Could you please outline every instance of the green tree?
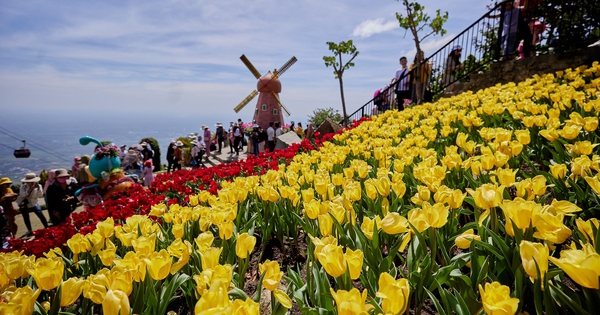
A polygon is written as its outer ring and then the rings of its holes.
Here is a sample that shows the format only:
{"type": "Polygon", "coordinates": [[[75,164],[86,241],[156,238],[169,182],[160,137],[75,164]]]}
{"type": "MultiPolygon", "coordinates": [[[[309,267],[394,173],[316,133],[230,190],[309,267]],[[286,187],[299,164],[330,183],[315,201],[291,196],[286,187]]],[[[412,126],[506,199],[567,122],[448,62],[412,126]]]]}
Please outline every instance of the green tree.
{"type": "Polygon", "coordinates": [[[352,62],[359,53],[359,52],[353,43],[353,40],[348,40],[347,42],[343,41],[338,44],[331,42],[327,42],[328,48],[335,54],[332,56],[323,56],[326,67],[332,66],[334,68],[334,72],[335,78],[339,80],[341,98],[343,111],[343,117],[344,125],[347,126],[347,114],[344,95],[343,85],[343,81],[342,77],[345,70],[355,65],[352,62]],[[351,55],[350,59],[344,64],[342,60],[342,55],[351,55]]]}
{"type": "MultiPolygon", "coordinates": [[[[421,48],[421,43],[428,37],[432,35],[443,35],[447,32],[442,28],[448,18],[448,14],[445,10],[443,13],[438,9],[434,18],[430,17],[425,11],[425,7],[417,2],[410,2],[407,0],[396,0],[401,1],[406,13],[404,14],[396,13],[396,17],[399,23],[400,27],[411,31],[417,52],[417,57],[424,53],[421,48]],[[430,31],[424,34],[422,33],[426,31],[427,27],[430,31]]],[[[422,76],[428,74],[421,71],[421,63],[419,62],[415,64],[416,68],[412,73],[413,77],[412,79],[415,83],[417,99],[417,104],[422,102],[423,91],[422,76]]]]}
{"type": "Polygon", "coordinates": [[[343,118],[339,111],[332,108],[331,106],[327,108],[321,108],[313,110],[313,114],[308,116],[308,121],[313,124],[313,126],[317,127],[328,118],[335,122],[339,122],[343,118]]]}

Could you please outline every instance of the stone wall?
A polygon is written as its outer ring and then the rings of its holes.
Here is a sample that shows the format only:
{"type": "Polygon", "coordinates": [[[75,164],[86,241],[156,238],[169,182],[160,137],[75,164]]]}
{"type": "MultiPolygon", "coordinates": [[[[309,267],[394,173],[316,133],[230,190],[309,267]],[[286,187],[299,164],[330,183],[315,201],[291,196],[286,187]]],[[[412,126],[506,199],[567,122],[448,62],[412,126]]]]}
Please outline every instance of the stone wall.
{"type": "Polygon", "coordinates": [[[583,65],[590,65],[595,61],[600,61],[600,47],[596,46],[563,53],[537,56],[518,60],[499,62],[492,64],[489,71],[485,73],[471,75],[470,81],[465,83],[456,84],[454,90],[455,94],[470,90],[475,91],[495,85],[499,83],[504,84],[511,82],[521,82],[531,77],[536,74],[540,75],[544,74],[551,73],[569,68],[574,68],[583,65]]]}

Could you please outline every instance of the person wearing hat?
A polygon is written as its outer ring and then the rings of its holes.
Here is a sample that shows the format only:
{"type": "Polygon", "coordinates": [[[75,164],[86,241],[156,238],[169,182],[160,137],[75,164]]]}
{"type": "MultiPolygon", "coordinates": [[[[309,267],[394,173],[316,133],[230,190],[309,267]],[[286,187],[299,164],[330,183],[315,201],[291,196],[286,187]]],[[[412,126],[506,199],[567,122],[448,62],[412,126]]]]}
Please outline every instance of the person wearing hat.
{"type": "Polygon", "coordinates": [[[216,127],[217,127],[216,132],[215,134],[217,139],[218,145],[218,153],[221,154],[221,150],[224,142],[226,138],[225,137],[225,131],[221,122],[217,122],[216,127]]]}
{"type": "Polygon", "coordinates": [[[39,184],[40,178],[34,173],[27,173],[21,181],[23,183],[20,189],[19,195],[15,202],[20,206],[20,211],[23,216],[23,220],[27,229],[27,233],[23,236],[29,236],[33,235],[29,214],[31,212],[35,213],[45,228],[48,227],[47,219],[42,212],[41,208],[38,203],[39,198],[43,198],[43,187],[39,184]]]}
{"type": "Polygon", "coordinates": [[[3,211],[3,215],[0,215],[0,230],[2,238],[9,237],[12,233],[12,237],[16,235],[18,226],[16,225],[15,220],[16,211],[13,207],[12,203],[16,200],[17,196],[10,187],[12,182],[9,178],[5,177],[0,178],[0,207],[3,211]]]}
{"type": "Polygon", "coordinates": [[[142,142],[141,145],[143,149],[142,149],[141,153],[143,156],[143,161],[152,160],[154,153],[154,152],[151,147],[147,142],[142,142]]]}
{"type": "Polygon", "coordinates": [[[206,153],[206,158],[207,162],[209,157],[210,157],[211,145],[212,140],[213,140],[211,131],[210,130],[207,125],[203,125],[202,128],[204,132],[203,135],[206,153]]]}
{"type": "Polygon", "coordinates": [[[174,169],[172,170],[181,170],[181,166],[183,163],[183,144],[181,141],[177,141],[175,145],[174,154],[173,153],[174,159],[174,169]]]}
{"type": "Polygon", "coordinates": [[[120,147],[119,154],[119,158],[122,163],[125,157],[127,153],[127,146],[125,145],[121,145],[120,147]]]}
{"type": "Polygon", "coordinates": [[[447,92],[452,92],[454,87],[454,82],[457,81],[456,78],[457,70],[464,69],[464,65],[460,61],[462,49],[461,45],[454,45],[451,49],[451,51],[447,57],[445,62],[443,80],[444,84],[448,85],[447,92]]]}
{"type": "Polygon", "coordinates": [[[71,212],[71,207],[74,201],[76,202],[74,195],[76,188],[67,183],[70,176],[66,169],[61,169],[55,170],[55,182],[51,185],[49,187],[47,191],[48,209],[52,223],[55,225],[65,222],[71,212]]]}

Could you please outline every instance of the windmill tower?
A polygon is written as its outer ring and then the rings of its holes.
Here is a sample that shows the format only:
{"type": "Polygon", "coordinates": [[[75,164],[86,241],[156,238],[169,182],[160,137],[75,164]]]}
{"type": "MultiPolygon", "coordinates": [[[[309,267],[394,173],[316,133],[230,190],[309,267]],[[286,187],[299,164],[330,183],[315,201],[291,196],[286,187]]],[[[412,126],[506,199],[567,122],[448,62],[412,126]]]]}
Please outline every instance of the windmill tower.
{"type": "Polygon", "coordinates": [[[281,83],[278,78],[290,67],[297,61],[296,57],[292,57],[282,66],[278,69],[274,69],[273,73],[269,72],[262,76],[243,54],[240,58],[254,76],[258,79],[256,91],[254,90],[239,104],[233,109],[237,113],[257,95],[259,95],[253,118],[254,122],[266,130],[269,126],[269,122],[280,122],[282,127],[284,123],[282,111],[289,117],[291,112],[281,103],[279,96],[281,89],[281,83]]]}

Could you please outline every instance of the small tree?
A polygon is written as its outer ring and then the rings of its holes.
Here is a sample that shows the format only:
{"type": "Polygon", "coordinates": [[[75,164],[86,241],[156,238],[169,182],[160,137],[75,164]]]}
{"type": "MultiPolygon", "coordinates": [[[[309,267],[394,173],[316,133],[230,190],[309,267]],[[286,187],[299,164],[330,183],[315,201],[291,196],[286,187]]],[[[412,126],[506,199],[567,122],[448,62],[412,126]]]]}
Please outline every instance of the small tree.
{"type": "Polygon", "coordinates": [[[335,54],[332,56],[323,56],[326,67],[332,66],[334,68],[334,72],[335,78],[339,80],[341,98],[344,118],[343,116],[344,125],[347,126],[347,114],[344,95],[343,85],[343,81],[342,77],[345,70],[350,68],[350,67],[354,66],[353,60],[359,53],[356,48],[353,44],[353,40],[349,40],[346,42],[343,41],[338,44],[331,42],[325,43],[329,46],[329,50],[335,54]],[[351,58],[344,64],[342,61],[342,55],[344,54],[351,55],[351,58]]]}
{"type": "Polygon", "coordinates": [[[317,127],[328,118],[333,121],[338,122],[342,120],[342,116],[339,112],[331,107],[327,108],[321,108],[313,110],[313,114],[308,116],[308,121],[313,124],[313,126],[317,127]]]}
{"type": "MultiPolygon", "coordinates": [[[[447,11],[442,14],[440,10],[436,10],[436,16],[432,19],[425,11],[425,7],[416,2],[410,2],[407,0],[401,0],[406,12],[406,16],[396,12],[396,17],[399,22],[400,27],[411,31],[417,52],[417,56],[419,56],[423,53],[420,44],[428,37],[432,35],[442,35],[446,34],[446,30],[443,29],[443,24],[448,20],[448,15],[447,11]],[[424,31],[427,26],[431,31],[421,37],[420,34],[424,31]]],[[[416,62],[412,80],[415,84],[417,97],[417,103],[421,103],[423,94],[423,90],[421,64],[420,62],[416,62]]]]}

